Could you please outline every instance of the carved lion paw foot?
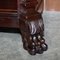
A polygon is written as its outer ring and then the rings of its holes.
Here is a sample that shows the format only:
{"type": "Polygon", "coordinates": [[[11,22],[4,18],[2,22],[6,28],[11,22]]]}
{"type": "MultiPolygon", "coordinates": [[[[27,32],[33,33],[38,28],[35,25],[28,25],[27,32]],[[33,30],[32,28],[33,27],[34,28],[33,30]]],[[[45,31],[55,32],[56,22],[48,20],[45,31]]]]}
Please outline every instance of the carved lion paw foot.
{"type": "Polygon", "coordinates": [[[28,39],[25,37],[23,41],[23,45],[24,49],[28,51],[30,53],[28,54],[35,55],[37,54],[35,53],[41,54],[48,49],[48,47],[46,43],[45,44],[45,39],[43,38],[38,34],[36,35],[32,35],[28,38],[30,39],[28,39]]]}

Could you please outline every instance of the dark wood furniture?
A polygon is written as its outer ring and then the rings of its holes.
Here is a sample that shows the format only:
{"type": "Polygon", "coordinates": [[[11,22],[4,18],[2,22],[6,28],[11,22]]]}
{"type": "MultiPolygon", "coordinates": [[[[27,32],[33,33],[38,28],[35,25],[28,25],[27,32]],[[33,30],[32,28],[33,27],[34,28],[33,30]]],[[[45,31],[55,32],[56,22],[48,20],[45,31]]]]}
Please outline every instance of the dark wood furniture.
{"type": "Polygon", "coordinates": [[[36,53],[41,54],[45,51],[46,51],[48,47],[46,43],[45,44],[45,39],[43,38],[44,34],[44,25],[42,16],[43,8],[42,11],[40,13],[37,11],[40,5],[41,9],[43,7],[41,6],[43,2],[43,0],[37,0],[39,1],[35,0],[1,0],[0,3],[0,27],[15,28],[19,28],[19,29],[21,32],[22,40],[24,49],[28,51],[31,55],[36,55],[36,53]]]}

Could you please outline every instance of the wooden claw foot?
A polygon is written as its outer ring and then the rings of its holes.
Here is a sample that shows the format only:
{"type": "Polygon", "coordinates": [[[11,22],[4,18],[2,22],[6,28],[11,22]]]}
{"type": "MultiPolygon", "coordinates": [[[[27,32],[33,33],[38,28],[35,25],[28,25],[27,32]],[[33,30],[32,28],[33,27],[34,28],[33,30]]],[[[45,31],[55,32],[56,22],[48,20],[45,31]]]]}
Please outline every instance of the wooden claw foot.
{"type": "MultiPolygon", "coordinates": [[[[24,49],[28,51],[30,55],[31,54],[32,55],[41,54],[48,49],[48,47],[46,43],[45,44],[45,39],[43,38],[44,34],[44,25],[42,15],[42,13],[38,13],[35,9],[37,4],[38,4],[37,0],[18,0],[18,9],[19,7],[18,11],[19,15],[19,20],[20,30],[21,32],[23,45],[24,49]]],[[[43,0],[40,0],[41,4],[43,0]]]]}
{"type": "Polygon", "coordinates": [[[42,53],[48,49],[47,43],[46,45],[45,40],[45,39],[38,34],[30,35],[30,36],[27,34],[23,35],[25,34],[21,35],[25,37],[21,38],[23,39],[23,45],[24,49],[28,51],[29,53],[29,54],[33,55],[40,54],[44,54],[42,53]]]}

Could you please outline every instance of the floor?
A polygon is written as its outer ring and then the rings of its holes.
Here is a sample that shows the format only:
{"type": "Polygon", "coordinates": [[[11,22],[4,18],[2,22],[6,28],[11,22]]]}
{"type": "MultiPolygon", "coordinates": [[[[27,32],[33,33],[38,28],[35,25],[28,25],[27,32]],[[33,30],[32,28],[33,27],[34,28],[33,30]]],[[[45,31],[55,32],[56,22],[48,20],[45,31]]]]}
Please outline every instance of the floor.
{"type": "Polygon", "coordinates": [[[48,43],[49,49],[47,51],[40,55],[38,54],[35,56],[33,56],[29,55],[27,51],[23,49],[21,37],[21,35],[17,33],[6,33],[0,32],[0,60],[60,60],[60,13],[56,12],[44,12],[43,16],[44,20],[45,28],[45,37],[44,37],[46,40],[47,45],[48,43]]]}

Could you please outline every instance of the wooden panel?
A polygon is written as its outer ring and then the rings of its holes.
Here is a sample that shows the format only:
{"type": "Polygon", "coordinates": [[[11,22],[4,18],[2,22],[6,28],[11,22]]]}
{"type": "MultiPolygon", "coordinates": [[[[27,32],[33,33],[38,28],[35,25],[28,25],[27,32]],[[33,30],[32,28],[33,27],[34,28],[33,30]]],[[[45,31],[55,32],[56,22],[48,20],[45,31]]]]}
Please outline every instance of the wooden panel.
{"type": "Polygon", "coordinates": [[[7,9],[5,8],[12,9],[17,9],[17,0],[0,0],[0,8],[3,9],[7,9]]]}
{"type": "Polygon", "coordinates": [[[46,0],[46,10],[51,10],[56,11],[60,11],[60,0],[46,0]]]}
{"type": "Polygon", "coordinates": [[[16,12],[10,13],[12,12],[1,12],[0,15],[0,27],[6,27],[15,28],[19,28],[19,22],[18,17],[16,12]]]}
{"type": "Polygon", "coordinates": [[[6,27],[15,28],[19,28],[19,22],[17,14],[17,0],[0,0],[0,27],[6,27]]]}

